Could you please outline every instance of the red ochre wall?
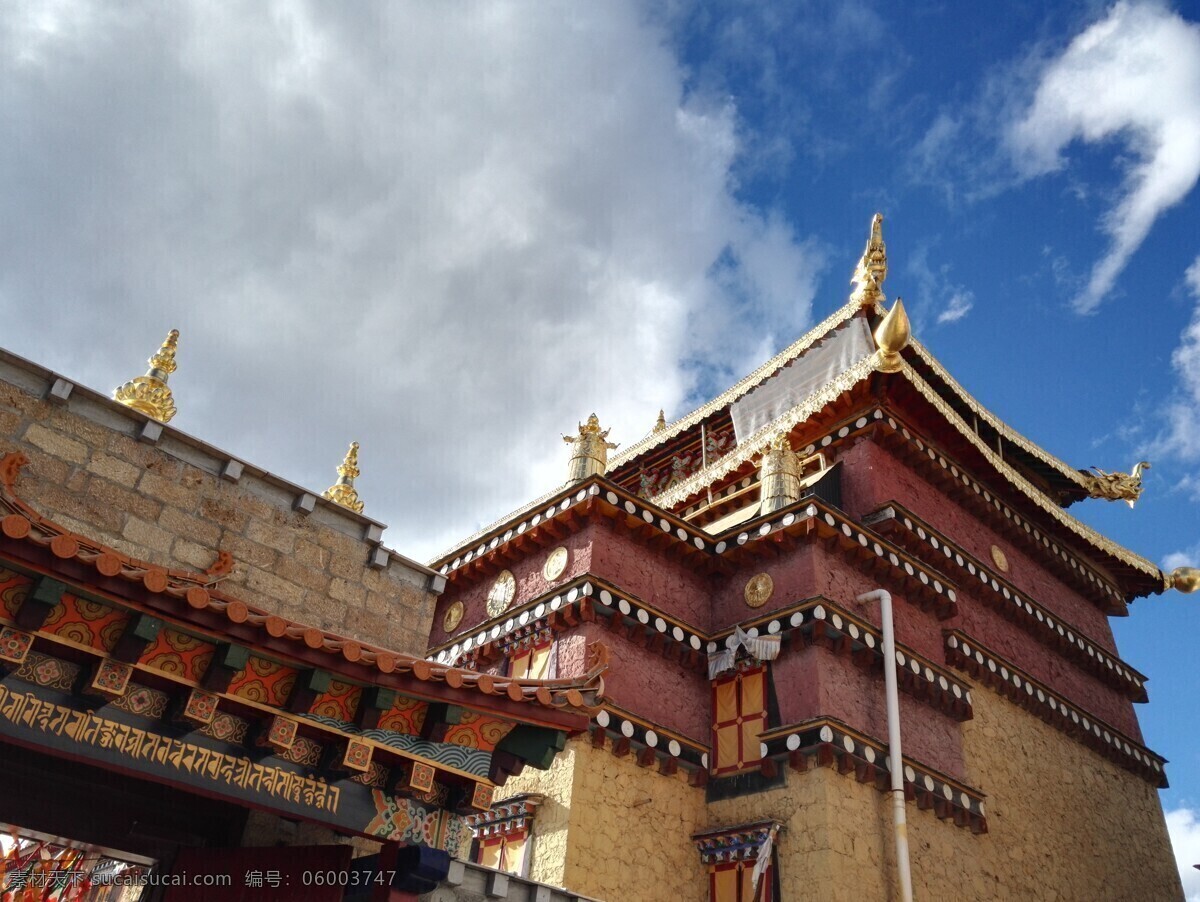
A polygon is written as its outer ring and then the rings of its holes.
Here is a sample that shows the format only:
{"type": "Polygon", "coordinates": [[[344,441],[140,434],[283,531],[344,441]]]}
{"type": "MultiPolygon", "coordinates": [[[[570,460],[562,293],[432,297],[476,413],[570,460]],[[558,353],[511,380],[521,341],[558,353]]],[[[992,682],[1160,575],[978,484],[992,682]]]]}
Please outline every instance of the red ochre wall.
{"type": "MultiPolygon", "coordinates": [[[[963,507],[944,495],[919,473],[873,442],[862,440],[841,456],[844,463],[843,499],[848,513],[856,519],[890,501],[898,501],[980,560],[990,562],[992,545],[999,546],[1009,560],[1009,572],[1003,575],[1041,605],[1080,630],[1097,645],[1117,653],[1107,616],[1094,604],[1055,576],[1042,562],[1024,553],[963,507]]],[[[984,602],[983,585],[962,579],[957,585],[958,613],[947,621],[937,621],[908,604],[895,604],[898,640],[937,661],[943,661],[941,630],[958,627],[1069,699],[1134,738],[1141,739],[1132,702],[984,602]]],[[[855,583],[863,585],[861,578],[844,562],[832,566],[843,573],[831,577],[830,584],[842,584],[842,594],[825,593],[840,604],[853,597],[855,583]]],[[[878,614],[871,614],[871,620],[878,623],[878,614]]]]}
{"type": "MultiPolygon", "coordinates": [[[[707,631],[710,627],[710,582],[707,576],[696,573],[685,561],[669,560],[615,529],[609,521],[594,516],[580,531],[566,537],[557,545],[550,546],[508,566],[516,581],[516,593],[510,607],[514,609],[583,574],[590,574],[605,580],[648,603],[667,611],[697,629],[707,631]],[[566,570],[554,581],[546,580],[542,572],[547,556],[559,545],[566,546],[569,554],[566,570]]],[[[452,580],[437,605],[430,645],[440,645],[453,637],[442,629],[445,609],[455,601],[462,601],[465,609],[461,623],[454,635],[462,634],[488,619],[485,603],[496,577],[492,575],[461,589],[452,580]]]]}
{"type": "MultiPolygon", "coordinates": [[[[880,586],[880,578],[866,574],[840,552],[814,539],[796,537],[779,559],[750,561],[724,577],[705,576],[616,530],[608,520],[594,520],[562,542],[570,554],[566,572],[552,584],[541,575],[548,548],[509,566],[517,581],[515,607],[587,572],[689,624],[712,631],[820,595],[879,626],[878,604],[860,605],[856,597],[880,586]],[[742,595],[746,582],[758,572],[769,572],[776,589],[764,609],[748,609],[742,595]]],[[[930,483],[922,475],[872,441],[864,439],[843,452],[843,496],[848,513],[856,519],[891,500],[903,504],[981,560],[989,561],[992,544],[1000,546],[1011,563],[1007,577],[1050,611],[1083,630],[1096,644],[1113,649],[1112,635],[1103,612],[930,483]]],[[[883,582],[893,595],[898,642],[937,663],[945,661],[943,629],[959,628],[1085,710],[1135,739],[1141,739],[1132,702],[984,602],[984,588],[964,579],[958,586],[958,613],[944,621],[907,600],[901,586],[883,582]]],[[[606,679],[610,700],[649,720],[705,742],[708,732],[709,702],[705,678],[596,624],[579,628],[574,635],[602,641],[613,649],[613,665],[606,679]]],[[[789,647],[772,669],[784,724],[819,715],[835,716],[872,735],[883,735],[878,681],[838,657],[818,651],[802,666],[791,661],[798,653],[789,647]],[[790,677],[791,670],[808,672],[804,679],[790,677]]],[[[951,773],[961,774],[961,757],[952,720],[920,704],[909,742],[912,753],[951,773]]],[[[485,603],[494,579],[485,579],[457,593],[451,584],[438,609],[458,598],[466,605],[463,624],[476,624],[486,619],[485,603]]],[[[558,673],[564,677],[584,670],[585,654],[574,655],[575,666],[566,666],[560,646],[558,673]]],[[[435,622],[435,641],[444,640],[439,616],[435,622]]]]}
{"type": "Polygon", "coordinates": [[[599,641],[608,646],[612,655],[612,663],[605,677],[606,700],[656,724],[676,731],[706,745],[710,737],[710,686],[706,674],[685,668],[675,660],[615,634],[599,623],[585,624],[571,634],[571,641],[581,637],[588,643],[599,641]]]}
{"type": "MultiPolygon", "coordinates": [[[[878,673],[868,673],[846,658],[818,645],[799,650],[786,650],[770,667],[782,724],[796,723],[823,716],[836,718],[881,741],[886,741],[887,731],[883,681],[878,673]]],[[[959,722],[938,710],[902,691],[900,701],[904,754],[961,780],[966,779],[959,722]]]]}
{"type": "MultiPolygon", "coordinates": [[[[1045,567],[1040,559],[1029,556],[1023,549],[992,529],[971,510],[962,506],[928,481],[923,475],[873,441],[863,440],[845,450],[840,459],[849,475],[842,481],[843,508],[852,518],[859,519],[891,501],[899,502],[985,564],[991,560],[991,547],[996,544],[1007,558],[1011,567],[1005,577],[1044,606],[1081,629],[1099,644],[1115,652],[1115,646],[1105,613],[1045,567]]],[[[1017,493],[1005,485],[997,494],[1003,496],[1017,493]]],[[[1107,571],[1096,560],[1089,562],[1102,575],[1107,571]]],[[[977,478],[987,474],[974,474],[977,478]]]]}
{"type": "Polygon", "coordinates": [[[605,524],[593,551],[593,573],[630,593],[703,631],[709,631],[714,627],[711,602],[712,582],[708,576],[697,572],[691,562],[666,558],[662,553],[647,549],[643,543],[605,524]]]}
{"type": "MultiPolygon", "coordinates": [[[[592,559],[591,543],[595,525],[590,525],[579,532],[565,537],[560,544],[568,549],[568,562],[562,575],[553,582],[544,579],[543,570],[547,555],[559,545],[550,546],[523,559],[506,565],[513,574],[516,582],[516,591],[510,607],[515,608],[526,601],[544,594],[557,584],[562,584],[591,569],[592,559]]],[[[437,603],[430,639],[430,645],[439,645],[489,619],[486,609],[486,601],[497,576],[493,574],[461,588],[459,581],[450,581],[437,603]],[[451,634],[443,629],[445,611],[456,600],[464,604],[464,613],[458,628],[451,634]]]]}

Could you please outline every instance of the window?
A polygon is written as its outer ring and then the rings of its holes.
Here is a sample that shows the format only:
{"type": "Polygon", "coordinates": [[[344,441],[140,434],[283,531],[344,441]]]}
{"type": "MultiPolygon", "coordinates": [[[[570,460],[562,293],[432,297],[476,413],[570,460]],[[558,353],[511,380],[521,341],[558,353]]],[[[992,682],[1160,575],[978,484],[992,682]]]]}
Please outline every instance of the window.
{"type": "Polygon", "coordinates": [[[553,639],[545,639],[540,642],[525,648],[512,657],[509,675],[514,678],[521,679],[553,679],[553,639]]]}
{"type": "Polygon", "coordinates": [[[770,878],[769,870],[763,877],[764,886],[759,888],[759,894],[755,895],[753,874],[756,863],[752,860],[744,862],[731,862],[712,866],[709,874],[711,902],[758,902],[763,899],[771,899],[769,882],[770,878]]]}
{"type": "Polygon", "coordinates": [[[779,902],[779,893],[775,874],[777,864],[774,847],[780,824],[774,821],[764,821],[751,824],[708,831],[692,836],[708,873],[709,891],[709,902],[779,902]],[[760,868],[757,888],[755,884],[755,868],[760,868]]]}
{"type": "Polygon", "coordinates": [[[480,840],[478,863],[485,867],[493,868],[517,876],[524,876],[528,873],[525,860],[528,843],[528,830],[518,829],[504,834],[496,835],[480,840]]]}
{"type": "Polygon", "coordinates": [[[534,815],[545,797],[535,793],[523,793],[492,805],[486,811],[467,816],[466,823],[473,830],[474,842],[472,859],[480,865],[523,877],[528,876],[533,842],[531,831],[534,815]]]}
{"type": "Polygon", "coordinates": [[[767,686],[765,665],[744,667],[713,681],[713,749],[712,774],[717,775],[736,773],[756,766],[761,760],[759,736],[767,727],[767,686]]]}

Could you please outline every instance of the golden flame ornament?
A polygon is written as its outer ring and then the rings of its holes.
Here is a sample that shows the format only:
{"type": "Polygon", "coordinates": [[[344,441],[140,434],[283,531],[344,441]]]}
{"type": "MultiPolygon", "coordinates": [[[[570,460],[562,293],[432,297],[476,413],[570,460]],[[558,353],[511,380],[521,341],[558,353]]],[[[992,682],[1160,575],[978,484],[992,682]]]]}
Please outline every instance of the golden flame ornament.
{"type": "Polygon", "coordinates": [[[337,468],[338,480],[323,493],[323,497],[340,505],[359,513],[363,512],[364,504],[360,499],[354,485],[354,479],[360,475],[358,460],[359,442],[352,442],[342,464],[337,468]]]}
{"type": "Polygon", "coordinates": [[[113,396],[115,400],[164,424],[169,422],[177,412],[171,389],[167,385],[169,376],[176,370],[176,355],[179,331],[172,329],[159,349],[149,360],[149,369],[145,375],[136,377],[114,390],[113,396]]]}
{"type": "Polygon", "coordinates": [[[911,326],[901,299],[898,297],[892,308],[881,321],[874,332],[874,337],[878,350],[878,359],[875,367],[881,372],[890,373],[899,371],[903,365],[900,353],[908,344],[911,337],[911,326]]]}

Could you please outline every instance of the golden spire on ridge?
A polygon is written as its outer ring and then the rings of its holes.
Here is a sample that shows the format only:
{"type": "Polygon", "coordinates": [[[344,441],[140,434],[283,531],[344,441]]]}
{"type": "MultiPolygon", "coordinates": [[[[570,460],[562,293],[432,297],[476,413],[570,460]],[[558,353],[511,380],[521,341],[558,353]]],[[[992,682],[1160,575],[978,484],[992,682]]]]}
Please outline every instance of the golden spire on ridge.
{"type": "Polygon", "coordinates": [[[323,493],[323,497],[340,505],[359,513],[363,512],[364,504],[360,499],[354,485],[354,479],[360,475],[358,460],[359,442],[352,442],[342,463],[337,469],[339,476],[338,480],[323,493]]]}
{"type": "Polygon", "coordinates": [[[145,375],[136,377],[114,390],[113,396],[115,400],[164,424],[170,421],[177,412],[171,390],[167,384],[169,377],[177,368],[175,357],[179,335],[179,330],[172,329],[159,349],[148,361],[150,367],[145,375]]]}
{"type": "Polygon", "coordinates": [[[597,415],[592,413],[585,424],[579,424],[577,436],[563,436],[563,441],[572,446],[569,464],[568,483],[574,483],[595,475],[604,475],[607,468],[607,452],[618,447],[617,443],[608,442],[607,438],[610,430],[602,430],[597,415]]]}
{"type": "Polygon", "coordinates": [[[882,284],[886,278],[888,269],[887,265],[886,248],[882,235],[883,215],[877,212],[872,219],[870,235],[862,256],[852,276],[851,284],[855,286],[851,296],[851,302],[866,307],[883,301],[882,284]]]}
{"type": "Polygon", "coordinates": [[[881,320],[874,333],[874,339],[878,349],[878,360],[875,367],[880,371],[888,373],[900,371],[902,364],[900,353],[907,345],[911,337],[911,327],[901,299],[898,297],[892,308],[881,320]]]}
{"type": "Polygon", "coordinates": [[[656,433],[663,431],[667,428],[667,424],[665,420],[664,410],[660,409],[657,420],[651,432],[656,433]]]}

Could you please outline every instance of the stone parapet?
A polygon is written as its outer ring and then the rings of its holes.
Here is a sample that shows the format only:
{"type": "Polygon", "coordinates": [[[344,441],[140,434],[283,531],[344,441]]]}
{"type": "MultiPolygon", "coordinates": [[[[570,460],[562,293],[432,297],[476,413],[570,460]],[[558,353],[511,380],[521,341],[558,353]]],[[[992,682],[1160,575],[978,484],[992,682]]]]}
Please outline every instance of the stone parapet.
{"type": "Polygon", "coordinates": [[[125,554],[170,569],[212,572],[215,584],[268,611],[391,650],[418,655],[424,654],[436,595],[444,589],[445,577],[381,545],[384,525],[323,499],[310,491],[169,426],[164,425],[20,357],[0,350],[0,452],[21,451],[31,461],[21,474],[20,495],[40,513],[74,532],[92,537],[125,554]],[[218,565],[221,552],[232,556],[232,571],[218,565]]]}
{"type": "Polygon", "coordinates": [[[451,863],[450,872],[437,889],[419,897],[422,902],[481,902],[488,899],[503,899],[512,902],[598,902],[590,897],[582,896],[560,888],[503,873],[477,865],[458,860],[451,863]]]}

